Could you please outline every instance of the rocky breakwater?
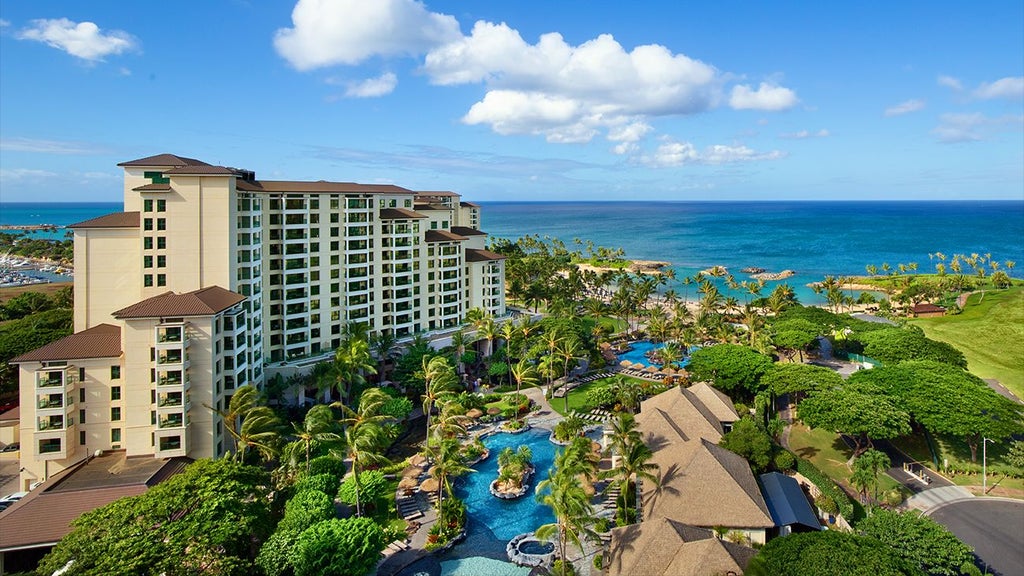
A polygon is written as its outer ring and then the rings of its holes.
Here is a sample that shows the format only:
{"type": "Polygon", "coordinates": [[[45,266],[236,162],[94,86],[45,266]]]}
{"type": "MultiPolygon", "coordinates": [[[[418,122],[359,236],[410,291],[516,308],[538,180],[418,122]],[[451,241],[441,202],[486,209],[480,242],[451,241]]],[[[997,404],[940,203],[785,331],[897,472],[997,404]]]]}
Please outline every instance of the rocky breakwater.
{"type": "Polygon", "coordinates": [[[786,279],[796,275],[796,271],[787,269],[779,272],[762,272],[750,275],[752,279],[758,280],[773,281],[786,279]]]}

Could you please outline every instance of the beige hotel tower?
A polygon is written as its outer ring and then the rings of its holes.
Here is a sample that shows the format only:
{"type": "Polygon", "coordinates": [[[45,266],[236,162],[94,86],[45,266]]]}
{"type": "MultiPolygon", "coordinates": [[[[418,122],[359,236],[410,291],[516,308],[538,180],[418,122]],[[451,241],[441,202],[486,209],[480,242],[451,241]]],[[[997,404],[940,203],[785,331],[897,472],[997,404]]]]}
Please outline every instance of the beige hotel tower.
{"type": "Polygon", "coordinates": [[[346,322],[365,322],[371,332],[389,332],[401,339],[419,333],[436,333],[459,326],[468,310],[478,307],[498,317],[505,313],[503,257],[485,249],[486,234],[480,231],[480,207],[451,192],[416,192],[392,185],[368,185],[345,182],[257,180],[254,173],[167,154],[121,163],[124,173],[124,211],[74,225],[75,283],[74,334],[13,359],[20,366],[21,481],[25,488],[85,459],[96,451],[123,450],[127,456],[218,458],[228,445],[223,424],[209,407],[225,407],[236,387],[261,383],[276,371],[293,372],[334,351],[346,322]]]}

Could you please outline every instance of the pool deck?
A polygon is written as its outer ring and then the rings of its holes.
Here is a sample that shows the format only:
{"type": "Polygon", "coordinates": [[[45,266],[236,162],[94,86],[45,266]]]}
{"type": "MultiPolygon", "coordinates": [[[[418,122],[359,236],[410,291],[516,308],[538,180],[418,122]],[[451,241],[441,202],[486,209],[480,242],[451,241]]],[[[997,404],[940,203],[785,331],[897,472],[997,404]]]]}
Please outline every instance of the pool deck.
{"type": "MultiPolygon", "coordinates": [[[[385,558],[378,564],[376,574],[380,576],[393,576],[420,559],[432,553],[424,549],[430,528],[437,522],[437,511],[421,492],[417,492],[415,497],[420,509],[424,515],[416,520],[420,523],[419,528],[410,535],[408,542],[410,548],[396,552],[385,558]]],[[[551,430],[563,417],[553,410],[540,387],[534,387],[521,391],[525,395],[537,405],[538,409],[530,414],[527,418],[532,427],[551,430]]],[[[474,436],[487,433],[495,429],[493,425],[473,432],[474,436]]]]}

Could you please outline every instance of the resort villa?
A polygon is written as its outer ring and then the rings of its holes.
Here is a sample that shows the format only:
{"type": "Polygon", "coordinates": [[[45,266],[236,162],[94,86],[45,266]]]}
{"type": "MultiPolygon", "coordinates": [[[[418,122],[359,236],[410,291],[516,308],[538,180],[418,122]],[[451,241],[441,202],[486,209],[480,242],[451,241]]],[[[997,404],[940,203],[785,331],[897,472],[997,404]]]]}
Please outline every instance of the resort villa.
{"type": "Polygon", "coordinates": [[[124,211],[73,225],[75,257],[74,334],[11,360],[20,367],[21,484],[24,490],[101,452],[122,451],[127,458],[220,457],[227,448],[225,426],[213,409],[225,409],[235,389],[248,383],[260,386],[267,378],[309,368],[337,348],[347,323],[365,323],[371,334],[387,332],[401,338],[457,327],[473,307],[497,316],[505,314],[503,257],[486,249],[479,207],[450,192],[416,192],[392,185],[368,185],[345,182],[257,180],[255,173],[168,154],[120,163],[124,171],[124,211]]]}

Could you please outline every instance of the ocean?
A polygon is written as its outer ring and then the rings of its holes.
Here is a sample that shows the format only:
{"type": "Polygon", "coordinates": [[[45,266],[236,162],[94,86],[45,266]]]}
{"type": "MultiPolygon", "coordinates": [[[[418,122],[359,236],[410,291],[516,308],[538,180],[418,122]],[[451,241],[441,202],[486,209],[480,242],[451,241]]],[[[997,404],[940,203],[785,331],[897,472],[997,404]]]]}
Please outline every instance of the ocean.
{"type": "MultiPolygon", "coordinates": [[[[805,286],[828,275],[864,275],[868,265],[917,263],[919,272],[934,272],[936,260],[929,260],[929,253],[991,254],[991,258],[1002,263],[1008,260],[1020,264],[1010,275],[1024,277],[1024,202],[1008,201],[892,202],[836,202],[781,201],[769,202],[482,202],[482,229],[495,237],[512,238],[532,234],[561,239],[572,250],[576,238],[611,248],[623,248],[628,258],[669,261],[680,279],[716,265],[726,266],[739,280],[746,277],[738,271],[749,266],[776,272],[790,268],[798,273],[784,282],[795,288],[802,302],[817,303],[821,300],[805,286]]],[[[123,209],[121,203],[0,203],[0,224],[42,224],[67,225],[123,209]]],[[[684,286],[674,285],[678,293],[684,294],[684,286]]],[[[768,282],[765,293],[778,283],[768,282]]],[[[63,237],[63,230],[48,237],[63,237]]],[[[696,294],[691,286],[689,296],[696,294]]]]}

